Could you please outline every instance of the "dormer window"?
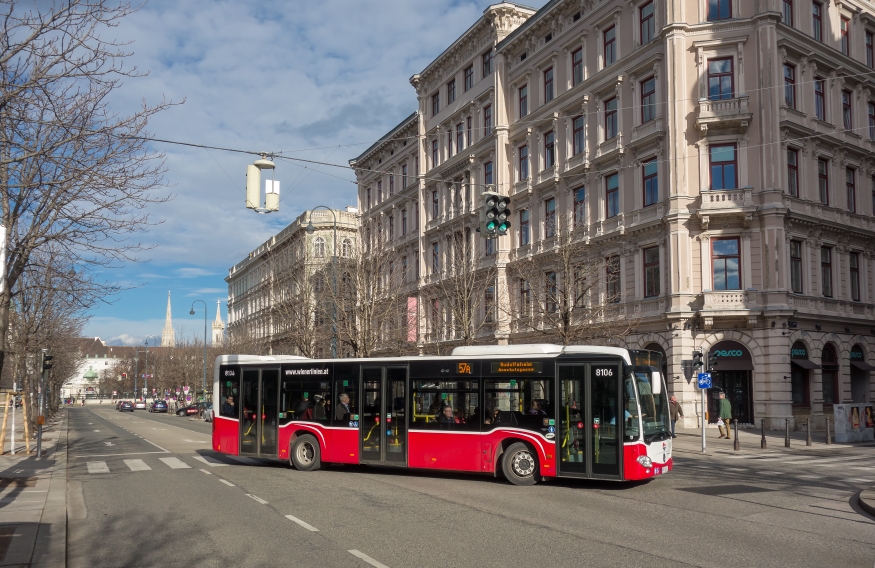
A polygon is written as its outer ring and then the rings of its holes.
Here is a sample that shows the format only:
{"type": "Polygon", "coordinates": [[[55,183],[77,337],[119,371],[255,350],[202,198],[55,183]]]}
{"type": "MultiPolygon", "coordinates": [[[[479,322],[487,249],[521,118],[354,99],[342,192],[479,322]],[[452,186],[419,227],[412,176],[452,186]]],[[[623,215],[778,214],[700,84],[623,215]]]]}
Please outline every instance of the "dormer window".
{"type": "Polygon", "coordinates": [[[552,33],[548,33],[544,38],[544,42],[545,44],[549,42],[553,39],[552,33]]]}
{"type": "Polygon", "coordinates": [[[520,56],[520,60],[521,62],[525,60],[527,57],[527,52],[523,52],[520,56]]]}

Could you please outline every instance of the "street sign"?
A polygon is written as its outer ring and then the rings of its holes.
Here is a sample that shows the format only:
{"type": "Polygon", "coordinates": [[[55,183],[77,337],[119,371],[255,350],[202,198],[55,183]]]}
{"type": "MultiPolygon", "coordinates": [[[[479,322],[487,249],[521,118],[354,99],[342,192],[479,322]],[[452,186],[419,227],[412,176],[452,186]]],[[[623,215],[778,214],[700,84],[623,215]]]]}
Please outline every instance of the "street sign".
{"type": "Polygon", "coordinates": [[[697,385],[699,389],[708,389],[712,388],[712,378],[711,373],[708,372],[704,373],[698,373],[697,385]]]}

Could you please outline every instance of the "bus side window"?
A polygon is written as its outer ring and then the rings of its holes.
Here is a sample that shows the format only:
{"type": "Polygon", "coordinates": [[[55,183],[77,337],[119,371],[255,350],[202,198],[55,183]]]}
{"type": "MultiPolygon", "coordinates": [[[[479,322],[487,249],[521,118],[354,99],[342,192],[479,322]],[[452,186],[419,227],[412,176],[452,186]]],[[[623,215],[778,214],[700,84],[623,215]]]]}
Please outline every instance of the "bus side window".
{"type": "Polygon", "coordinates": [[[219,412],[221,416],[225,416],[233,418],[238,418],[239,412],[240,398],[238,394],[239,387],[240,367],[239,366],[220,366],[220,400],[216,403],[219,407],[219,412]],[[230,396],[234,402],[232,405],[227,402],[230,396]]]}
{"type": "Polygon", "coordinates": [[[358,377],[352,375],[344,376],[340,373],[337,373],[337,377],[334,383],[334,391],[332,397],[328,403],[329,415],[334,426],[349,427],[349,423],[353,421],[352,415],[359,414],[358,397],[358,377]],[[339,420],[337,410],[341,403],[341,395],[346,394],[349,398],[349,420],[339,420]]]}

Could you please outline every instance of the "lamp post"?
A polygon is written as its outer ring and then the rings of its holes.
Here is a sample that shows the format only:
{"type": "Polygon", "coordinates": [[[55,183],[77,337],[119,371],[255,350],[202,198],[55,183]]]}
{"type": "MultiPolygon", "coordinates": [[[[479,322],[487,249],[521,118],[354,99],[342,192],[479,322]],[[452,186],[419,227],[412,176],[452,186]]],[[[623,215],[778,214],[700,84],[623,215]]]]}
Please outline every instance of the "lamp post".
{"type": "Polygon", "coordinates": [[[145,348],[144,367],[144,390],[146,393],[145,399],[148,395],[148,377],[149,379],[148,370],[148,342],[149,338],[155,338],[155,335],[148,335],[145,340],[145,348]]]}
{"type": "Polygon", "coordinates": [[[336,276],[337,240],[337,220],[335,211],[327,206],[319,205],[311,209],[307,227],[304,229],[307,233],[312,235],[316,230],[312,223],[312,213],[317,209],[325,209],[332,213],[333,221],[333,238],[332,261],[332,273],[333,279],[332,286],[333,290],[332,309],[332,328],[331,351],[332,358],[337,358],[337,341],[336,318],[336,312],[337,290],[336,285],[337,281],[336,276]]]}
{"type": "Polygon", "coordinates": [[[134,360],[135,364],[134,383],[134,391],[133,393],[135,400],[137,396],[138,382],[138,359],[139,351],[137,346],[135,349],[135,355],[134,360]]]}
{"type": "Polygon", "coordinates": [[[194,300],[189,315],[195,315],[194,306],[195,303],[200,302],[204,305],[204,335],[203,358],[203,369],[202,392],[205,401],[206,399],[205,387],[206,381],[206,376],[207,330],[207,304],[202,300],[194,300]]]}

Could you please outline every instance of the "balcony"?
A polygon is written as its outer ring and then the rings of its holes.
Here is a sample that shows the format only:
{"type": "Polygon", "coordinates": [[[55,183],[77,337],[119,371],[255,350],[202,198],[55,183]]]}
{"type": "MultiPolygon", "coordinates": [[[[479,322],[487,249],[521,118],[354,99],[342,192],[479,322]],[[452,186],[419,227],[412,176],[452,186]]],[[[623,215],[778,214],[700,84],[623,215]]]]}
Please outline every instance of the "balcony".
{"type": "Polygon", "coordinates": [[[596,159],[599,159],[607,157],[616,152],[618,155],[622,155],[625,150],[623,144],[623,134],[620,133],[616,136],[603,142],[599,145],[597,150],[596,159]]]}
{"type": "Polygon", "coordinates": [[[875,305],[866,303],[843,300],[814,296],[804,296],[791,294],[788,299],[789,306],[800,314],[815,316],[823,316],[829,318],[863,318],[869,322],[875,313],[875,305]]]}
{"type": "Polygon", "coordinates": [[[665,133],[664,120],[661,116],[637,126],[632,129],[630,144],[633,144],[645,141],[653,136],[665,133]]]}
{"type": "Polygon", "coordinates": [[[752,198],[752,188],[746,187],[732,190],[700,190],[701,202],[697,215],[700,219],[703,230],[707,230],[709,222],[712,217],[742,217],[746,226],[748,226],[757,208],[752,198]]]}
{"type": "Polygon", "coordinates": [[[554,165],[541,171],[536,174],[535,184],[534,185],[538,186],[542,184],[549,183],[559,183],[559,172],[558,167],[555,163],[554,165]]]}
{"type": "Polygon", "coordinates": [[[782,105],[780,109],[781,121],[789,122],[802,127],[807,127],[806,120],[806,114],[795,109],[782,105]]]}
{"type": "Polygon", "coordinates": [[[706,136],[709,131],[717,131],[721,133],[741,133],[745,132],[752,118],[752,114],[749,109],[749,99],[746,95],[731,99],[712,100],[700,99],[696,113],[696,125],[702,136],[706,136]]]}
{"type": "Polygon", "coordinates": [[[585,149],[577,154],[571,156],[565,160],[565,173],[582,167],[583,170],[589,169],[588,153],[585,149]]]}

